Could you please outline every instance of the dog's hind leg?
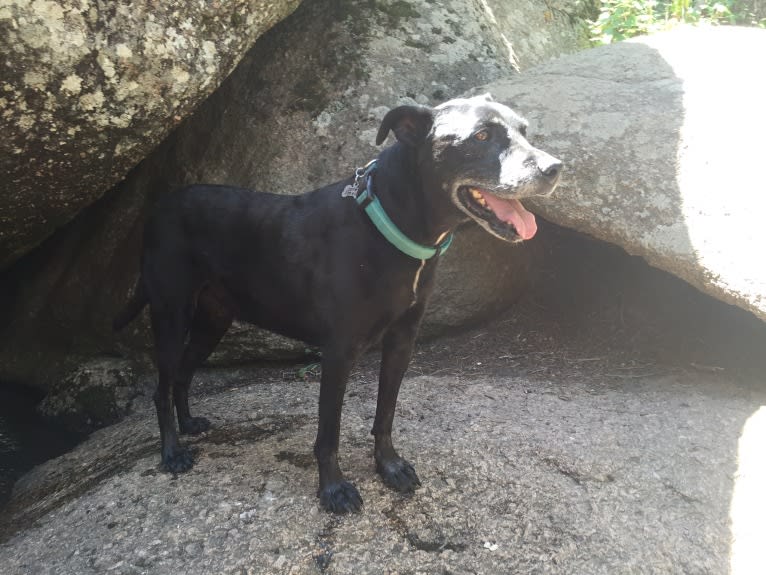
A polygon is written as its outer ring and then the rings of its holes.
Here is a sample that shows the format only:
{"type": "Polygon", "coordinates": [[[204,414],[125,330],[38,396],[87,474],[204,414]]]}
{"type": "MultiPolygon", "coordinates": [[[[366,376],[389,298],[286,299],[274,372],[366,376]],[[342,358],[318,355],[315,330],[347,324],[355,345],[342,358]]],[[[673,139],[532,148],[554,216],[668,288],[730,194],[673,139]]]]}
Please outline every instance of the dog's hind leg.
{"type": "Polygon", "coordinates": [[[318,432],[314,448],[319,470],[319,496],[321,506],[327,510],[336,513],[355,512],[361,510],[363,503],[356,487],[344,479],[338,463],[338,452],[341,415],[346,385],[352,366],[358,352],[343,353],[336,349],[322,348],[322,370],[320,386],[318,432]]]}
{"type": "Polygon", "coordinates": [[[179,371],[184,349],[184,341],[189,328],[191,309],[191,303],[179,309],[174,307],[158,310],[156,305],[152,305],[151,311],[152,327],[154,333],[159,377],[158,386],[154,396],[161,437],[161,456],[162,466],[167,470],[174,473],[186,471],[192,467],[193,462],[191,453],[179,445],[174,416],[173,387],[179,371]]]}
{"type": "Polygon", "coordinates": [[[402,379],[410,361],[415,339],[425,306],[424,304],[419,304],[409,309],[405,315],[390,326],[383,339],[382,346],[382,357],[379,380],[379,387],[376,414],[372,432],[375,438],[375,447],[374,452],[377,470],[386,485],[402,493],[411,492],[420,486],[420,481],[412,465],[399,456],[392,443],[391,435],[396,403],[402,379]]]}
{"type": "Polygon", "coordinates": [[[203,417],[192,417],[190,412],[188,399],[189,389],[195,371],[211,354],[232,323],[233,315],[229,307],[224,304],[211,287],[207,287],[200,292],[191,325],[189,340],[185,348],[178,377],[173,388],[174,398],[180,433],[196,435],[210,428],[210,421],[203,417]]]}

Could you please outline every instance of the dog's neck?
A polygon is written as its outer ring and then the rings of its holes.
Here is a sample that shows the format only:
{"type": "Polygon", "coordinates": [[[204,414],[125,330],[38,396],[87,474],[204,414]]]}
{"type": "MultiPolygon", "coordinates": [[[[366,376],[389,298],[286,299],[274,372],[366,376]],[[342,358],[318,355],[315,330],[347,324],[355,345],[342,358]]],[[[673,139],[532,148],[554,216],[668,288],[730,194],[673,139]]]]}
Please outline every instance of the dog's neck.
{"type": "Polygon", "coordinates": [[[434,185],[424,180],[416,150],[397,142],[379,155],[377,169],[373,177],[374,193],[378,196],[385,211],[400,230],[412,240],[423,245],[433,246],[437,244],[463,220],[462,214],[452,206],[445,191],[430,188],[434,185]]]}

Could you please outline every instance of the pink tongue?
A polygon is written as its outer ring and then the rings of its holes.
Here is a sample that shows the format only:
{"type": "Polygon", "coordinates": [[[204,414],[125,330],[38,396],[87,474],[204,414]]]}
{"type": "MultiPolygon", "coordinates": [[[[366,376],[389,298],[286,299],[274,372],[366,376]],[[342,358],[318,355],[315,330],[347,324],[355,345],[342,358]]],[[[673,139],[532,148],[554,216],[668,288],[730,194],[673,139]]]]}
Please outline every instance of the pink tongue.
{"type": "Polygon", "coordinates": [[[482,196],[496,216],[502,221],[512,224],[521,238],[525,240],[531,239],[536,234],[537,228],[536,220],[534,214],[526,210],[518,200],[513,199],[507,200],[501,199],[489,193],[483,192],[482,196]]]}

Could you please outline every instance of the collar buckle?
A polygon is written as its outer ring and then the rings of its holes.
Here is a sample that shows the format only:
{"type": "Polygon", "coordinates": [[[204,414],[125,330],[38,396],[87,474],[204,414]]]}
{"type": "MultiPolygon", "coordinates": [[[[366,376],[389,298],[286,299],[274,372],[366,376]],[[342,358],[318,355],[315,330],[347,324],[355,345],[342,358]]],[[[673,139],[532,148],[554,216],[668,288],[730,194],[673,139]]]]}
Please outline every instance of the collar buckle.
{"type": "Polygon", "coordinates": [[[361,208],[365,211],[372,222],[381,234],[395,247],[406,255],[419,260],[426,260],[444,253],[452,243],[453,233],[448,234],[446,238],[435,247],[421,245],[408,238],[394,223],[387,214],[379,200],[373,193],[372,184],[372,172],[378,167],[375,159],[362,168],[356,168],[354,182],[346,186],[342,193],[343,197],[353,197],[361,208]],[[359,192],[360,184],[363,179],[367,179],[363,192],[359,192]]]}

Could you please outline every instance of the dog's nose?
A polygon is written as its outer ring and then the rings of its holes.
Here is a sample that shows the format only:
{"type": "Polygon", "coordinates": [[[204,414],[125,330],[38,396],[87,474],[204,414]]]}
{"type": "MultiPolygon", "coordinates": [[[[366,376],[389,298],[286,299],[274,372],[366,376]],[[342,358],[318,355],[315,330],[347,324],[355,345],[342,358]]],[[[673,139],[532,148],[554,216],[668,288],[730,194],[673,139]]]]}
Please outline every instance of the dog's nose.
{"type": "Polygon", "coordinates": [[[562,162],[551,156],[538,159],[538,168],[544,177],[550,181],[555,181],[559,176],[562,166],[562,162]]]}

